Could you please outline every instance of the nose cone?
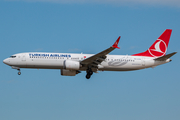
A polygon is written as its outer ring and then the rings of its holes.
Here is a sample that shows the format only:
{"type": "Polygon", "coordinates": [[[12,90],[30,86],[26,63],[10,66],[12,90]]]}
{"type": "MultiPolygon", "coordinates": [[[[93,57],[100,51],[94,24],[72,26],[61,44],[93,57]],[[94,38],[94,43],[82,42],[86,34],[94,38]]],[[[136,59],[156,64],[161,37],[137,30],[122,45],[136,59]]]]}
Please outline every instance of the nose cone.
{"type": "Polygon", "coordinates": [[[6,58],[5,60],[4,58],[3,63],[8,65],[8,61],[9,62],[6,58]]]}

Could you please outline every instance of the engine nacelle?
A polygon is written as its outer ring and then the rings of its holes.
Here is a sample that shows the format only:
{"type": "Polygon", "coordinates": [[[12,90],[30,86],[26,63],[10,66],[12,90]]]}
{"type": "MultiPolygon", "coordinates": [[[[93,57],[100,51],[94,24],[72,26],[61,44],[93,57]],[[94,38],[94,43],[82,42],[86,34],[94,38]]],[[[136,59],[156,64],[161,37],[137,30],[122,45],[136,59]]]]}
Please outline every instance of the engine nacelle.
{"type": "Polygon", "coordinates": [[[69,70],[61,69],[61,75],[66,76],[76,76],[74,75],[78,74],[76,70],[69,70]]]}
{"type": "Polygon", "coordinates": [[[80,68],[80,63],[77,61],[65,60],[64,63],[63,67],[65,68],[63,69],[70,70],[79,70],[80,68]]]}

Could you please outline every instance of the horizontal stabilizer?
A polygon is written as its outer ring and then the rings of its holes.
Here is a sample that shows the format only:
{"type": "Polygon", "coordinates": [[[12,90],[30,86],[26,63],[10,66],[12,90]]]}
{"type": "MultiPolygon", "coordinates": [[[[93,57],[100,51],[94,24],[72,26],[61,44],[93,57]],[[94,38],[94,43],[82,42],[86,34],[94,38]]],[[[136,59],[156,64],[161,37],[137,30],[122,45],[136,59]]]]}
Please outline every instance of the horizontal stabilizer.
{"type": "Polygon", "coordinates": [[[159,61],[164,61],[176,54],[178,52],[175,52],[171,53],[167,55],[160,57],[154,59],[154,60],[159,61]]]}

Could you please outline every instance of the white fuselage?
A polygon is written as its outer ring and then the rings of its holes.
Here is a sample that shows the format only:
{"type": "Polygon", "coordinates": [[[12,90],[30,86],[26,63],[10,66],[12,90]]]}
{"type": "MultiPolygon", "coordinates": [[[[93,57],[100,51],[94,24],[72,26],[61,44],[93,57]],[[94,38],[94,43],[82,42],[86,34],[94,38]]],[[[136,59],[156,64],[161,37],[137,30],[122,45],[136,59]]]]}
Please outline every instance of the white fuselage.
{"type": "MultiPolygon", "coordinates": [[[[28,68],[47,69],[64,69],[64,62],[65,60],[76,61],[80,62],[81,61],[93,55],[94,54],[81,54],[61,53],[48,53],[36,52],[32,52],[30,53],[21,53],[13,55],[15,57],[12,57],[8,58],[3,61],[4,63],[15,68],[28,68]]],[[[98,65],[98,70],[105,71],[124,71],[137,70],[152,67],[154,67],[158,65],[166,63],[170,61],[170,59],[168,59],[165,61],[155,61],[154,58],[150,57],[133,56],[123,55],[107,55],[107,57],[102,63],[98,65]]],[[[82,67],[80,67],[79,70],[81,71],[85,71],[87,70],[82,67]]]]}
{"type": "Polygon", "coordinates": [[[128,56],[129,55],[107,55],[111,52],[117,48],[119,49],[118,44],[120,39],[120,35],[113,45],[106,49],[96,54],[82,54],[60,53],[49,53],[37,52],[21,53],[10,56],[11,57],[4,60],[3,61],[4,63],[19,71],[17,75],[21,75],[20,68],[26,68],[47,69],[60,69],[61,71],[61,75],[68,76],[74,76],[82,71],[86,71],[86,78],[89,79],[94,72],[101,71],[126,71],[137,70],[152,67],[166,63],[171,61],[170,57],[177,53],[175,52],[171,53],[167,55],[166,54],[166,53],[172,30],[170,29],[166,29],[156,41],[144,52],[139,53],[128,56]]]}

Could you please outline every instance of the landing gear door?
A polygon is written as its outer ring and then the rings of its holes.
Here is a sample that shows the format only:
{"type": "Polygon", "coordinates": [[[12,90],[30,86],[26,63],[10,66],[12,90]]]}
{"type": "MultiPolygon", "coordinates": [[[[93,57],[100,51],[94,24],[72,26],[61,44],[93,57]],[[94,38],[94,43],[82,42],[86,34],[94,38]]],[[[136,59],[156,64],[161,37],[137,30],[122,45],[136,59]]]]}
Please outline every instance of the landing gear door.
{"type": "Polygon", "coordinates": [[[26,61],[26,57],[24,53],[22,56],[22,61],[26,61]]]}

